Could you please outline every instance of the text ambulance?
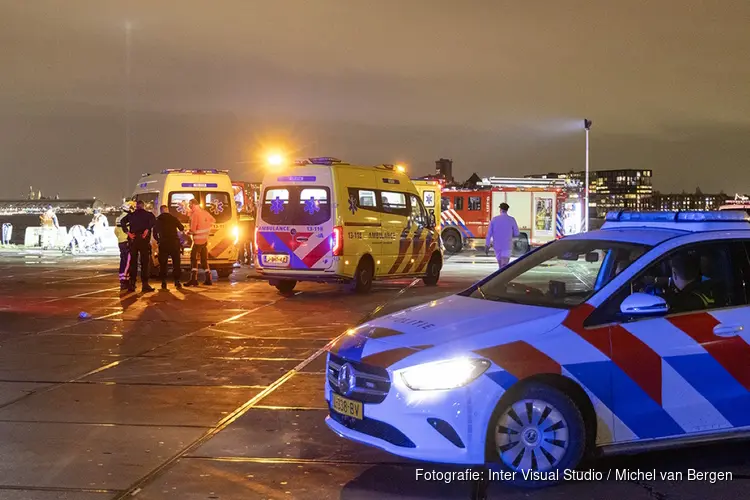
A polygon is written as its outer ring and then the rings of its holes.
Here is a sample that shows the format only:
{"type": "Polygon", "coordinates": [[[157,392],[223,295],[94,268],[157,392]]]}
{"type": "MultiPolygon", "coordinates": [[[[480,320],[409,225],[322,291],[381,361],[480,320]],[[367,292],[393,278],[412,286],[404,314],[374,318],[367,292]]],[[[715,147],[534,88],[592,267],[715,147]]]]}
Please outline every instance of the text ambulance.
{"type": "MultiPolygon", "coordinates": [[[[231,179],[226,171],[214,170],[167,169],[157,174],[144,174],[139,181],[134,192],[134,199],[145,201],[146,209],[158,215],[160,205],[167,205],[171,214],[178,218],[185,226],[189,227],[189,214],[188,203],[193,198],[216,219],[208,240],[208,260],[210,269],[217,271],[218,277],[227,277],[232,273],[237,257],[236,245],[239,232],[238,218],[231,179]]],[[[189,259],[184,259],[185,266],[189,266],[189,259]]]]}
{"type": "Polygon", "coordinates": [[[256,228],[256,263],[258,272],[284,293],[292,292],[298,281],[350,283],[355,291],[366,292],[370,290],[373,280],[400,277],[422,277],[426,285],[434,285],[438,281],[442,264],[439,236],[415,186],[405,173],[389,165],[375,167],[350,165],[334,158],[299,159],[295,165],[267,175],[263,181],[260,207],[256,228]]]}

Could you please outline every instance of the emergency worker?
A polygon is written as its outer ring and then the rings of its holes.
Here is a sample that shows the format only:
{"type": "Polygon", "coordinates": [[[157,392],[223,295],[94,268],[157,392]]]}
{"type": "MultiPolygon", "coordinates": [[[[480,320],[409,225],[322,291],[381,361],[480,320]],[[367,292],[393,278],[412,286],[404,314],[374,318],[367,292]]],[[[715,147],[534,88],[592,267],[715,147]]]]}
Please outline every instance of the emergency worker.
{"type": "Polygon", "coordinates": [[[180,281],[181,267],[181,243],[179,235],[185,229],[181,222],[174,216],[169,213],[169,207],[165,205],[160,206],[160,214],[156,220],[154,235],[158,243],[158,252],[160,268],[161,288],[167,290],[166,276],[167,278],[167,267],[170,256],[172,261],[175,288],[183,288],[180,281]]]}
{"type": "Polygon", "coordinates": [[[129,228],[124,228],[121,226],[123,218],[125,217],[135,209],[135,203],[132,201],[128,201],[121,206],[122,213],[116,219],[115,234],[118,240],[118,245],[120,254],[119,277],[121,289],[126,290],[129,285],[129,277],[128,273],[130,261],[130,245],[128,236],[129,228]]]}
{"type": "Polygon", "coordinates": [[[713,279],[703,280],[701,276],[700,257],[692,253],[681,253],[671,258],[670,263],[672,274],[672,280],[675,290],[666,299],[670,307],[670,312],[683,312],[703,310],[723,306],[726,298],[720,292],[720,287],[716,286],[713,279]]]}
{"type": "Polygon", "coordinates": [[[122,229],[128,231],[128,237],[130,241],[130,253],[129,286],[128,291],[134,292],[137,279],[137,272],[139,259],[141,266],[141,272],[142,292],[150,292],[154,290],[148,283],[150,269],[151,247],[151,233],[156,221],[154,214],[145,210],[143,201],[139,199],[136,203],[136,210],[122,218],[120,225],[122,229]]]}
{"type": "Polygon", "coordinates": [[[212,280],[211,271],[208,265],[208,255],[207,246],[211,228],[215,222],[215,218],[200,206],[199,202],[194,198],[189,201],[190,211],[190,233],[193,240],[193,244],[191,252],[191,279],[185,286],[198,286],[198,261],[200,258],[200,266],[205,272],[205,285],[212,285],[212,280]]]}
{"type": "Polygon", "coordinates": [[[497,262],[500,268],[505,267],[509,262],[512,253],[513,239],[520,234],[516,220],[508,214],[509,206],[506,202],[499,205],[500,214],[491,219],[486,238],[486,253],[489,253],[490,246],[493,245],[497,262]]]}
{"type": "Polygon", "coordinates": [[[100,209],[95,209],[93,217],[87,228],[94,234],[94,247],[95,251],[99,251],[103,250],[103,238],[106,230],[109,226],[109,223],[106,217],[102,214],[100,209]]]}
{"type": "Polygon", "coordinates": [[[52,205],[47,205],[45,212],[40,217],[42,229],[42,238],[41,245],[44,250],[55,246],[59,230],[59,224],[57,216],[54,211],[52,205]]]}

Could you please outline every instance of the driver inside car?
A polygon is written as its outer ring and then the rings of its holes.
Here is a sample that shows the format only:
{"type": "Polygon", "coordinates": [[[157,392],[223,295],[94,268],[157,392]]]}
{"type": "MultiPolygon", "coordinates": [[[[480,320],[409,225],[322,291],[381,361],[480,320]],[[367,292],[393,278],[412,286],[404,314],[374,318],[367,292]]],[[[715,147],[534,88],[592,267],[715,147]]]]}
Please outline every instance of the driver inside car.
{"type": "Polygon", "coordinates": [[[709,309],[721,305],[722,301],[714,284],[714,280],[708,279],[703,281],[701,270],[701,261],[698,255],[691,253],[681,253],[671,258],[670,263],[672,274],[673,291],[667,298],[670,308],[670,312],[683,312],[709,309]]]}

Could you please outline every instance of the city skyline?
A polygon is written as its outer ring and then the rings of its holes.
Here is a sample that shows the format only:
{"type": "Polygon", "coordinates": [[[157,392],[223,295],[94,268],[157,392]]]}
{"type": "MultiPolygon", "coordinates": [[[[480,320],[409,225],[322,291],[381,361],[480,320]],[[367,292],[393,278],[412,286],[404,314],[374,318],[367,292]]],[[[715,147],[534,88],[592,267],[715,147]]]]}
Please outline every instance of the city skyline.
{"type": "Polygon", "coordinates": [[[45,191],[113,199],[129,192],[142,172],[178,167],[228,169],[237,178],[259,181],[260,171],[249,166],[270,148],[284,148],[292,156],[328,155],[363,164],[404,162],[416,176],[432,173],[437,157],[453,158],[459,179],[472,174],[514,176],[584,168],[583,118],[591,118],[591,170],[652,169],[659,191],[750,192],[746,161],[750,153],[750,101],[746,100],[748,75],[744,49],[750,42],[744,19],[750,18],[750,5],[707,5],[697,1],[605,5],[577,1],[558,6],[481,1],[436,7],[433,1],[381,2],[378,7],[321,0],[313,4],[291,1],[282,5],[226,0],[210,10],[201,2],[185,1],[177,12],[166,2],[94,2],[71,0],[62,11],[49,2],[0,1],[3,25],[0,62],[5,70],[0,88],[0,167],[3,171],[2,198],[24,193],[30,183],[45,191]]]}

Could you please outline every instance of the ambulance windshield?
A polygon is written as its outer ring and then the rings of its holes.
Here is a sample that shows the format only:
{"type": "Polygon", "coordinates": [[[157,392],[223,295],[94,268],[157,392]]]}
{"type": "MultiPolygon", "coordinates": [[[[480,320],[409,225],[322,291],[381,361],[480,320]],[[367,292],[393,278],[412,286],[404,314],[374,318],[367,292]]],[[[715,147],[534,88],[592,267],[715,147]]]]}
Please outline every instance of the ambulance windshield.
{"type": "Polygon", "coordinates": [[[573,240],[564,239],[551,243],[491,277],[477,288],[473,288],[464,293],[472,298],[539,306],[563,308],[571,308],[584,302],[592,295],[608,283],[651,247],[647,245],[608,241],[579,239],[573,240]]]}
{"type": "Polygon", "coordinates": [[[264,192],[261,213],[262,220],[266,223],[277,225],[319,225],[331,219],[330,188],[320,186],[275,186],[266,188],[264,192]]]}

